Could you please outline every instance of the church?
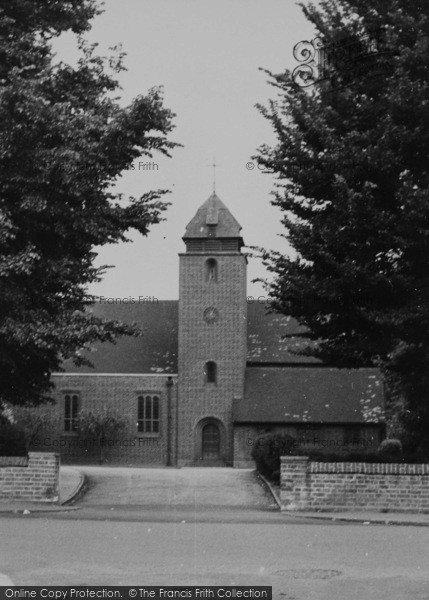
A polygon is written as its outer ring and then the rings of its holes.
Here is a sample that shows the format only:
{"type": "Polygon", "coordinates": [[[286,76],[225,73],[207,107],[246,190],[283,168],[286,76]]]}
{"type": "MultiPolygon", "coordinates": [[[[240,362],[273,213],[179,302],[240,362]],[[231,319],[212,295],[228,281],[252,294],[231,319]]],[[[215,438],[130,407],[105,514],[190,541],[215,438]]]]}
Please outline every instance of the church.
{"type": "Polygon", "coordinates": [[[294,353],[303,342],[303,330],[293,318],[270,312],[266,304],[246,296],[246,255],[242,250],[241,226],[214,192],[190,221],[183,236],[184,250],[180,255],[179,301],[137,300],[127,303],[96,302],[90,308],[97,316],[138,324],[143,333],[141,337],[123,337],[115,344],[97,344],[87,355],[94,368],[76,366],[67,361],[62,372],[53,374],[55,429],[39,440],[39,451],[61,451],[62,462],[79,463],[98,462],[99,450],[93,439],[84,439],[77,429],[76,418],[80,410],[116,410],[127,424],[114,437],[102,440],[104,459],[109,464],[168,466],[252,466],[251,450],[259,435],[269,432],[287,432],[295,438],[301,449],[308,447],[329,451],[366,449],[374,451],[384,436],[385,426],[383,385],[377,369],[345,370],[324,366],[320,361],[294,353]]]}

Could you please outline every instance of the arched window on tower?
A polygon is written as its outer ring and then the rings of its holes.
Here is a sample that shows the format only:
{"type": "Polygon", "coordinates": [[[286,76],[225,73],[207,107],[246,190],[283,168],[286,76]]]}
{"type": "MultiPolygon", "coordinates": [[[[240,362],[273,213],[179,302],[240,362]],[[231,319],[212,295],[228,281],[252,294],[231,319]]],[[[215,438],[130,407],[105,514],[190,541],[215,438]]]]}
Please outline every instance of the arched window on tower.
{"type": "Polygon", "coordinates": [[[217,364],[213,361],[208,361],[205,365],[205,382],[208,383],[217,383],[217,364]]]}
{"type": "Polygon", "coordinates": [[[218,269],[217,262],[216,260],[211,258],[206,261],[206,280],[209,281],[217,281],[218,269]]]}

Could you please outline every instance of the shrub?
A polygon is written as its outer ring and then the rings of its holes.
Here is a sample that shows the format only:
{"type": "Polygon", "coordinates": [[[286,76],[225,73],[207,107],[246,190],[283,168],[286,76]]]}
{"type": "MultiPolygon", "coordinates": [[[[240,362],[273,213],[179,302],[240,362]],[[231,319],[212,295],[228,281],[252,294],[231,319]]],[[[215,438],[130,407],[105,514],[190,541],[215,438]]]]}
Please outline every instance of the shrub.
{"type": "Polygon", "coordinates": [[[45,431],[55,426],[57,418],[52,415],[52,403],[43,405],[7,406],[7,412],[9,416],[9,421],[22,432],[25,445],[28,451],[31,447],[35,439],[40,436],[42,431],[45,431]]]}
{"type": "Polygon", "coordinates": [[[253,447],[251,455],[255,461],[257,469],[262,475],[275,482],[280,481],[280,456],[296,456],[303,455],[316,462],[354,462],[377,463],[407,463],[416,464],[429,462],[429,453],[403,453],[401,444],[399,440],[389,439],[382,442],[376,452],[351,451],[347,452],[342,451],[332,452],[321,451],[317,449],[301,448],[297,440],[286,434],[275,434],[269,433],[259,437],[253,447]]]}
{"type": "Polygon", "coordinates": [[[251,453],[252,457],[255,461],[257,469],[262,475],[273,481],[278,482],[280,479],[280,456],[293,455],[298,453],[296,449],[296,440],[291,436],[287,434],[273,434],[269,433],[261,436],[257,439],[251,453]]]}
{"type": "Polygon", "coordinates": [[[0,456],[26,456],[27,454],[24,432],[20,428],[4,419],[0,419],[0,456]]]}
{"type": "Polygon", "coordinates": [[[316,462],[354,462],[377,463],[407,463],[416,464],[429,462],[429,453],[422,453],[404,454],[399,440],[391,439],[383,441],[376,452],[353,451],[349,452],[330,452],[300,448],[298,441],[288,434],[275,434],[269,433],[259,437],[253,447],[251,454],[255,461],[258,472],[272,481],[277,483],[280,479],[280,456],[296,456],[303,455],[316,462]]]}
{"type": "Polygon", "coordinates": [[[104,458],[104,446],[107,439],[116,437],[119,432],[126,427],[126,421],[119,410],[107,409],[104,406],[93,410],[83,410],[78,413],[77,418],[77,425],[80,436],[94,438],[98,441],[99,449],[99,461],[102,465],[104,458]]]}
{"type": "Polygon", "coordinates": [[[397,439],[385,439],[380,444],[377,451],[380,456],[387,459],[401,459],[403,454],[403,450],[401,441],[397,439]]]}
{"type": "Polygon", "coordinates": [[[306,455],[311,461],[318,462],[349,462],[372,463],[407,463],[414,464],[429,463],[429,453],[406,453],[398,455],[396,454],[382,454],[378,452],[329,452],[306,450],[307,451],[298,450],[292,453],[295,455],[306,455]]]}

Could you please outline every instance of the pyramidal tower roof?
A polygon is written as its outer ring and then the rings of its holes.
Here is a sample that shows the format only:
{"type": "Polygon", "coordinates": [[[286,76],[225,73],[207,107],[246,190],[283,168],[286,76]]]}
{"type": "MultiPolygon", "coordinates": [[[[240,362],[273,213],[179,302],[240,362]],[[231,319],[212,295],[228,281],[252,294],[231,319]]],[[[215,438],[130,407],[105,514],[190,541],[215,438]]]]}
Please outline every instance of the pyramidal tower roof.
{"type": "Polygon", "coordinates": [[[186,227],[186,231],[183,239],[196,238],[237,238],[241,239],[241,227],[229,210],[214,192],[198,210],[196,214],[186,227]]]}

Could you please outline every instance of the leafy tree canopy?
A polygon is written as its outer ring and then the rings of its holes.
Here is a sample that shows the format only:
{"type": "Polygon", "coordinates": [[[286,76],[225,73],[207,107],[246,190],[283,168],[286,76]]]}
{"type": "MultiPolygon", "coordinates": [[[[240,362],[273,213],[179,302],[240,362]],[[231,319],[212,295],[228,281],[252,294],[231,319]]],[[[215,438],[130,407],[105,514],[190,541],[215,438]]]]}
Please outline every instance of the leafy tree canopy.
{"type": "Polygon", "coordinates": [[[50,373],[61,370],[61,359],[72,357],[78,364],[83,362],[78,350],[97,341],[113,341],[120,334],[136,334],[136,328],[121,323],[104,321],[84,311],[87,286],[99,280],[104,270],[93,267],[95,246],[127,240],[126,233],[131,227],[146,236],[151,225],[158,223],[168,203],[161,199],[165,190],[150,191],[123,203],[110,190],[122,171],[130,167],[134,159],[142,155],[151,157],[154,150],[167,155],[176,144],[168,140],[174,115],[164,107],[160,89],[154,89],[136,98],[129,106],[121,107],[115,94],[119,87],[117,76],[122,69],[123,54],[118,50],[110,57],[96,56],[95,45],[89,45],[79,36],[80,58],[76,66],[54,62],[50,40],[66,30],[81,35],[90,28],[90,21],[99,12],[95,0],[8,0],[0,2],[0,403],[24,404],[43,401],[49,389],[50,373]]]}
{"type": "Polygon", "coordinates": [[[418,445],[429,433],[429,204],[428,199],[429,169],[429,7],[426,1],[391,0],[326,0],[314,5],[302,5],[305,15],[312,23],[325,48],[350,49],[350,40],[356,47],[351,63],[356,75],[351,78],[350,61],[330,59],[330,77],[308,88],[296,86],[289,71],[278,74],[269,73],[271,84],[278,90],[278,97],[259,109],[272,125],[277,137],[276,146],[262,146],[257,157],[260,163],[278,176],[273,203],[281,209],[285,236],[295,251],[293,256],[262,250],[263,258],[274,279],[269,287],[275,309],[298,319],[307,329],[310,342],[306,352],[340,368],[376,364],[383,369],[390,391],[390,423],[396,422],[409,446],[418,445]],[[364,40],[375,38],[382,31],[383,42],[376,56],[367,56],[364,40]]]}

